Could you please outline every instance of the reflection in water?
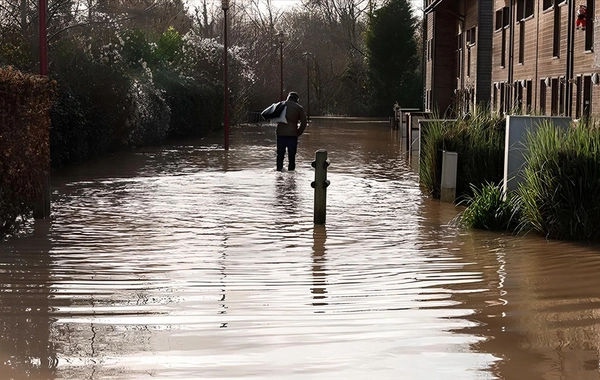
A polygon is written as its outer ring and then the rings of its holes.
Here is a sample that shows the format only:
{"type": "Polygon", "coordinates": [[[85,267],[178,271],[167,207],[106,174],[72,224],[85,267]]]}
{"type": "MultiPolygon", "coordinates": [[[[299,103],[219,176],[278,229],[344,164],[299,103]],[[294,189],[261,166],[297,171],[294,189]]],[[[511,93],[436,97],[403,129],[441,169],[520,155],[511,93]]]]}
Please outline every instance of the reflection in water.
{"type": "MultiPolygon", "coordinates": [[[[325,244],[327,237],[327,233],[325,225],[315,225],[313,232],[313,253],[312,257],[313,261],[312,266],[312,270],[313,282],[311,292],[313,295],[313,306],[317,307],[326,306],[327,304],[325,301],[327,292],[326,287],[326,279],[325,256],[326,251],[325,244]]],[[[315,312],[320,313],[325,312],[321,309],[319,309],[315,312]]]]}
{"type": "Polygon", "coordinates": [[[290,214],[295,214],[299,203],[302,199],[300,194],[297,189],[296,176],[296,172],[277,172],[275,175],[275,192],[276,204],[283,212],[290,214]]]}
{"type": "MultiPolygon", "coordinates": [[[[219,307],[218,314],[223,316],[227,314],[227,310],[228,308],[226,302],[226,282],[227,278],[226,271],[226,254],[224,250],[221,257],[221,292],[222,296],[219,300],[220,304],[219,307]]],[[[221,322],[219,328],[227,328],[227,322],[221,322]]]]}
{"type": "Polygon", "coordinates": [[[0,257],[0,313],[1,317],[0,338],[0,379],[21,379],[28,378],[41,379],[54,377],[57,364],[55,342],[49,341],[52,321],[51,314],[52,260],[49,253],[51,247],[48,237],[50,222],[42,220],[36,222],[31,236],[14,239],[3,245],[0,257]]]}
{"type": "Polygon", "coordinates": [[[599,377],[600,315],[600,257],[598,247],[547,241],[534,235],[519,237],[458,229],[450,223],[458,208],[424,197],[396,132],[390,132],[387,121],[314,118],[301,140],[296,173],[273,171],[275,138],[272,126],[233,127],[230,151],[221,150],[222,136],[116,155],[53,174],[53,220],[37,223],[33,235],[0,243],[0,307],[3,315],[0,336],[0,378],[57,379],[157,378],[182,379],[482,379],[595,379],[599,377]],[[330,158],[327,226],[313,226],[313,170],[310,165],[317,149],[326,149],[330,158]]]}

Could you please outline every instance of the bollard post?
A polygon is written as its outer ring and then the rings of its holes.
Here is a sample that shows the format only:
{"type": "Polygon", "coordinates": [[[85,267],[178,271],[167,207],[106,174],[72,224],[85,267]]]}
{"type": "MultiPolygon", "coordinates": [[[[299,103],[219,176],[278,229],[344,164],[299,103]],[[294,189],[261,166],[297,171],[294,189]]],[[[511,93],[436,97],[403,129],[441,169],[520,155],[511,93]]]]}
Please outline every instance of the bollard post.
{"type": "Polygon", "coordinates": [[[453,152],[443,151],[441,181],[441,191],[440,200],[443,202],[449,202],[453,203],[456,198],[457,170],[458,160],[458,156],[457,152],[453,152]]]}
{"type": "Polygon", "coordinates": [[[327,168],[330,164],[327,158],[327,151],[322,149],[316,151],[316,159],[312,163],[312,167],[315,168],[315,180],[310,185],[315,189],[314,196],[314,224],[325,224],[326,216],[326,190],[330,183],[327,179],[327,168]]]}

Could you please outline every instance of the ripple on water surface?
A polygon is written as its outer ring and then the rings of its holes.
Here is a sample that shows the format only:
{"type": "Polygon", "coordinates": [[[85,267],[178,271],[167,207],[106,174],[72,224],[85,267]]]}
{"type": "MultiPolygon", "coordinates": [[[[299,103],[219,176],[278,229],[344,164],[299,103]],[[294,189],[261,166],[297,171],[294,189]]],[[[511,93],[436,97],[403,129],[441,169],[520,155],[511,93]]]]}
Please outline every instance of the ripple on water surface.
{"type": "Polygon", "coordinates": [[[593,248],[559,244],[540,239],[461,231],[449,224],[457,209],[423,197],[417,179],[385,124],[357,121],[342,125],[315,125],[301,138],[297,172],[277,173],[272,169],[274,138],[269,126],[233,130],[233,149],[226,154],[210,141],[134,153],[54,177],[53,217],[45,238],[34,236],[3,244],[4,257],[0,264],[0,307],[3,313],[1,356],[12,377],[56,378],[289,379],[466,379],[495,378],[518,379],[524,372],[554,379],[562,362],[571,378],[589,378],[593,374],[600,299],[597,271],[600,267],[593,248]],[[326,147],[330,160],[326,226],[313,226],[312,153],[326,147]]]}

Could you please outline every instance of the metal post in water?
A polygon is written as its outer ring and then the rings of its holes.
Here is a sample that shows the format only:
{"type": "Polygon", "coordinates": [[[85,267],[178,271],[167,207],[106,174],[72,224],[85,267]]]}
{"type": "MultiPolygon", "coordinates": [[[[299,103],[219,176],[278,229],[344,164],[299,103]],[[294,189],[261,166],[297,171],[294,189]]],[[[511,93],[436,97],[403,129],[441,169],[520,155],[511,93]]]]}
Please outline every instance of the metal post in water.
{"type": "Polygon", "coordinates": [[[330,164],[327,158],[327,151],[321,149],[316,152],[316,159],[312,163],[312,165],[315,169],[315,180],[310,185],[315,189],[314,204],[314,224],[325,224],[326,216],[326,190],[330,183],[327,179],[327,168],[330,164]]]}

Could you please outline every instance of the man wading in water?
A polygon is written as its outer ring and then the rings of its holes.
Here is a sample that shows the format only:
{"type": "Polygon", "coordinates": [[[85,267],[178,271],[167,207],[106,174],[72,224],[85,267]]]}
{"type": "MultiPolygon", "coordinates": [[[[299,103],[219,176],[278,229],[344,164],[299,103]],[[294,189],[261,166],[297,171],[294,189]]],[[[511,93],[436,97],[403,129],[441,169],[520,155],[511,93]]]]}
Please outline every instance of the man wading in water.
{"type": "Polygon", "coordinates": [[[298,141],[298,137],[302,135],[307,125],[307,119],[306,114],[302,106],[298,104],[299,96],[296,92],[290,92],[287,97],[286,103],[286,117],[287,123],[278,123],[276,128],[277,142],[277,154],[276,165],[277,171],[282,171],[286,149],[287,147],[288,155],[288,171],[295,171],[295,158],[297,150],[298,141]]]}

